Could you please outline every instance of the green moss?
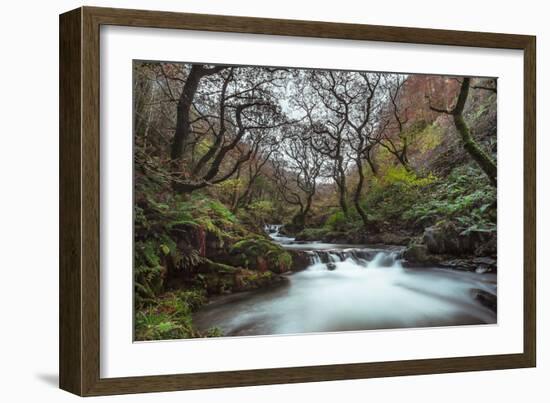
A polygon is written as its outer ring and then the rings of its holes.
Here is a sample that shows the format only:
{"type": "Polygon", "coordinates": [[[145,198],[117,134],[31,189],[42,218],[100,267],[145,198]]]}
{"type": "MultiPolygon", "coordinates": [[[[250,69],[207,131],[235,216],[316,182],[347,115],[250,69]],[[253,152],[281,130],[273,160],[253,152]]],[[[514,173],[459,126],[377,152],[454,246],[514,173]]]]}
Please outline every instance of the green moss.
{"type": "Polygon", "coordinates": [[[348,218],[346,216],[342,211],[338,211],[329,216],[325,222],[325,229],[335,230],[342,229],[347,223],[348,218]]]}
{"type": "Polygon", "coordinates": [[[495,226],[496,214],[496,190],[478,168],[466,166],[454,169],[448,177],[437,182],[429,194],[419,196],[418,200],[410,206],[408,210],[403,213],[403,219],[426,224],[432,224],[442,220],[452,220],[458,223],[462,227],[474,227],[478,229],[486,228],[490,230],[495,226]]]}
{"type": "Polygon", "coordinates": [[[273,283],[276,275],[270,271],[261,272],[250,270],[245,269],[241,269],[238,273],[235,278],[235,290],[242,291],[260,288],[267,286],[273,283]]]}
{"type": "Polygon", "coordinates": [[[231,253],[235,255],[239,266],[263,271],[268,270],[276,272],[284,272],[290,270],[292,265],[292,257],[279,245],[262,236],[250,236],[235,243],[231,249],[231,253]]]}
{"type": "Polygon", "coordinates": [[[440,145],[443,139],[444,133],[443,128],[436,123],[432,123],[432,124],[425,126],[423,130],[418,134],[417,139],[417,145],[418,151],[422,154],[429,152],[433,150],[440,145]]]}
{"type": "Polygon", "coordinates": [[[408,187],[424,187],[434,182],[438,179],[431,173],[424,177],[420,177],[415,173],[404,168],[404,167],[400,165],[393,167],[389,167],[387,171],[385,176],[380,180],[382,186],[395,185],[395,184],[408,187]]]}

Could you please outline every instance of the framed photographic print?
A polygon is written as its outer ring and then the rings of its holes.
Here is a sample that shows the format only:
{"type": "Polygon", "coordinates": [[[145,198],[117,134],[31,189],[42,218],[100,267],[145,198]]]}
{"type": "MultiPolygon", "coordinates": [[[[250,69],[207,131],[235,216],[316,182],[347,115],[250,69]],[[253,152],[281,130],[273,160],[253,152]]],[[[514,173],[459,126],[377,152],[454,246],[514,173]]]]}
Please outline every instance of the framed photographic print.
{"type": "Polygon", "coordinates": [[[519,35],[82,7],[60,16],[60,388],[83,396],[530,367],[536,365],[535,281],[535,37],[519,35]]]}

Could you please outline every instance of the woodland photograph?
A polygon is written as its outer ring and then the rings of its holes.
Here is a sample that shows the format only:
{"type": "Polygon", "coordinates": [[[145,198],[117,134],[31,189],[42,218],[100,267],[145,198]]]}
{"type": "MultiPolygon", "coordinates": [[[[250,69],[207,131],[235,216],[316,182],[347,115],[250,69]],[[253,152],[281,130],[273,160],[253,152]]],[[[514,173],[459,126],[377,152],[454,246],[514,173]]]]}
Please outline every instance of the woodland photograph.
{"type": "Polygon", "coordinates": [[[250,336],[497,324],[497,78],[259,66],[224,65],[133,60],[133,188],[134,341],[142,341],[214,337],[250,336]]]}

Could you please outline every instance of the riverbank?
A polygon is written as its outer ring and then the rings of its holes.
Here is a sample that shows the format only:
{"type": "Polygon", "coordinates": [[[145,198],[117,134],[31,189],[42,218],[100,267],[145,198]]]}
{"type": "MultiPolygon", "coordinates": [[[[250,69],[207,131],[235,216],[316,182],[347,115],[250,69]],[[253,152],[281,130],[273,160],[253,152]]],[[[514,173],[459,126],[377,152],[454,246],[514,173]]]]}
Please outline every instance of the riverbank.
{"type": "Polygon", "coordinates": [[[282,286],[217,297],[197,311],[192,317],[195,325],[201,332],[215,325],[224,336],[235,336],[302,333],[462,325],[475,325],[496,323],[496,275],[491,273],[484,274],[431,266],[408,268],[403,259],[404,247],[395,245],[380,245],[372,246],[298,241],[279,233],[280,227],[272,226],[268,230],[272,239],[280,244],[288,252],[306,262],[303,268],[294,267],[292,272],[283,275],[288,280],[282,286]]]}

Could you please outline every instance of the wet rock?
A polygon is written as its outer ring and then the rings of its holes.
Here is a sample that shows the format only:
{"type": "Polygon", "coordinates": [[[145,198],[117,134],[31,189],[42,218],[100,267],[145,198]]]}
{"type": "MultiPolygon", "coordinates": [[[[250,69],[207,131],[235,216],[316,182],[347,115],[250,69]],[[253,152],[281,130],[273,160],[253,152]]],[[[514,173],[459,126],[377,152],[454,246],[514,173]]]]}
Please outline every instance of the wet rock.
{"type": "Polygon", "coordinates": [[[495,233],[494,235],[490,237],[491,238],[487,240],[476,247],[475,251],[475,255],[478,256],[496,256],[497,252],[497,237],[495,233]]]}
{"type": "Polygon", "coordinates": [[[432,255],[429,251],[426,245],[422,244],[413,243],[407,247],[403,253],[403,259],[406,260],[405,265],[424,265],[435,264],[439,263],[440,259],[436,256],[432,255]]]}
{"type": "Polygon", "coordinates": [[[489,257],[477,257],[472,259],[472,262],[478,265],[495,266],[496,266],[496,259],[489,257]]]}
{"type": "Polygon", "coordinates": [[[332,262],[326,264],[327,268],[327,270],[332,271],[336,269],[336,264],[332,262]]]}
{"type": "Polygon", "coordinates": [[[476,269],[477,265],[474,264],[471,259],[461,258],[455,258],[451,259],[444,259],[439,262],[443,266],[451,268],[464,270],[473,271],[476,269]]]}
{"type": "Polygon", "coordinates": [[[486,291],[479,289],[472,289],[471,292],[472,297],[482,305],[496,313],[497,311],[497,296],[486,291]]]}
{"type": "Polygon", "coordinates": [[[294,250],[286,250],[291,255],[292,259],[291,271],[301,271],[306,269],[311,263],[311,256],[306,251],[294,250]]]}
{"type": "Polygon", "coordinates": [[[446,254],[458,256],[469,255],[487,255],[496,254],[496,231],[468,230],[464,230],[456,226],[453,222],[447,221],[443,221],[433,226],[425,228],[422,238],[422,243],[426,245],[430,253],[435,254],[446,254]]]}
{"type": "Polygon", "coordinates": [[[495,272],[497,269],[497,263],[496,259],[489,257],[477,257],[473,259],[472,258],[472,263],[476,265],[477,265],[476,272],[479,273],[495,272]]]}
{"type": "Polygon", "coordinates": [[[426,246],[429,252],[435,254],[455,253],[459,252],[461,248],[458,231],[454,224],[450,222],[445,222],[437,225],[425,228],[422,238],[422,241],[426,246]]]}

